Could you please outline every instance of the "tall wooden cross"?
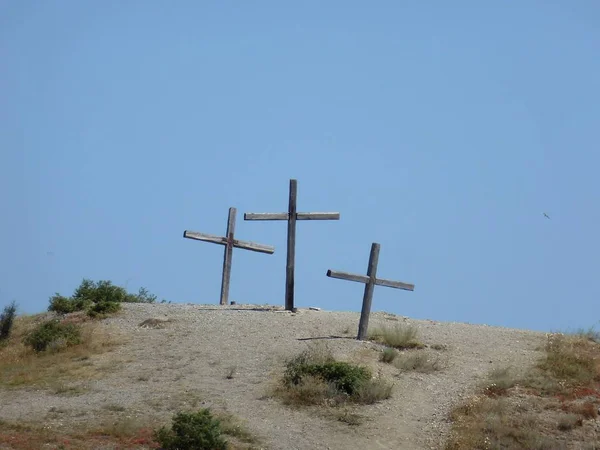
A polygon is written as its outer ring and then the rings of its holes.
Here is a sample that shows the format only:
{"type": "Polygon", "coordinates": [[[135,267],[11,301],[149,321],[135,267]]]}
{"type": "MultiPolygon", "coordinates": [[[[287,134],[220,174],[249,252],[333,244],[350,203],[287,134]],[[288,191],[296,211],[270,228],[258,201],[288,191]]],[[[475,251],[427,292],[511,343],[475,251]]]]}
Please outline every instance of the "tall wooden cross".
{"type": "Polygon", "coordinates": [[[289,186],[289,204],[287,213],[244,213],[244,220],[285,220],[288,222],[287,245],[286,280],[285,303],[285,310],[294,310],[294,279],[295,257],[296,225],[296,220],[339,220],[340,216],[340,212],[297,212],[297,180],[291,178],[289,186]]]}
{"type": "Polygon", "coordinates": [[[380,244],[376,243],[372,243],[368,267],[366,276],[331,270],[327,270],[327,276],[329,277],[365,283],[365,287],[357,340],[364,340],[367,335],[368,325],[374,289],[375,285],[385,286],[405,290],[414,291],[414,285],[401,282],[377,278],[377,268],[380,248],[380,244]]]}
{"type": "Polygon", "coordinates": [[[236,218],[236,208],[230,207],[229,212],[226,237],[222,237],[208,234],[191,231],[184,231],[183,237],[191,239],[220,244],[225,246],[220,299],[220,305],[226,305],[228,301],[233,249],[235,247],[262,253],[273,254],[275,250],[272,246],[234,239],[234,235],[236,218]]]}

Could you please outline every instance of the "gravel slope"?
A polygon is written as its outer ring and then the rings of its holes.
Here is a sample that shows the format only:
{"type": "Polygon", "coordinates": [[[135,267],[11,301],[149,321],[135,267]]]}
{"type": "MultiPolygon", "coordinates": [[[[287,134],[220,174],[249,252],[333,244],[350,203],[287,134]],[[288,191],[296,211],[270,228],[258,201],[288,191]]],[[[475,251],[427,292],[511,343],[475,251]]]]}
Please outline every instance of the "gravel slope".
{"type": "Polygon", "coordinates": [[[264,439],[265,447],[273,450],[354,449],[438,449],[450,431],[447,416],[451,408],[472,392],[477,382],[495,367],[508,365],[525,370],[540,356],[545,334],[535,332],[477,325],[414,320],[382,313],[372,313],[370,325],[408,323],[418,327],[420,340],[427,345],[444,344],[448,349],[437,353],[448,362],[445,370],[431,374],[407,373],[398,376],[398,370],[377,361],[380,345],[353,340],[359,317],[358,313],[303,310],[293,313],[266,306],[214,306],[183,304],[125,304],[123,313],[116,317],[104,320],[102,325],[123,336],[126,343],[109,352],[92,358],[92,363],[99,365],[113,364],[114,368],[103,379],[87,383],[87,390],[76,396],[63,396],[35,390],[0,391],[0,420],[44,421],[51,428],[111,418],[136,417],[141,420],[152,419],[167,422],[175,411],[190,406],[209,406],[226,410],[245,420],[249,429],[264,439]],[[363,424],[357,427],[322,417],[310,411],[291,409],[265,396],[286,359],[305,349],[308,343],[324,340],[338,357],[367,364],[395,382],[393,397],[385,402],[361,407],[359,412],[365,419],[363,424]],[[164,328],[145,328],[138,325],[149,318],[170,319],[164,328]],[[231,368],[235,368],[233,379],[226,378],[231,368]],[[48,414],[58,409],[62,414],[48,414]]]}

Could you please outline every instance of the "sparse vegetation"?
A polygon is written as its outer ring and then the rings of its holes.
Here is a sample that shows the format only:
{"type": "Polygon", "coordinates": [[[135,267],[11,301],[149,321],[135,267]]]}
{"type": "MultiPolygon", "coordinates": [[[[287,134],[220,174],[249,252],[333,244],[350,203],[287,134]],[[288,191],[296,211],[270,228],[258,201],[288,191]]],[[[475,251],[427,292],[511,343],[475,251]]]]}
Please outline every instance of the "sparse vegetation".
{"type": "Polygon", "coordinates": [[[226,375],[225,377],[230,380],[234,378],[237,370],[235,366],[232,366],[227,369],[226,375]]]}
{"type": "Polygon", "coordinates": [[[600,343],[600,331],[596,330],[593,326],[587,329],[587,330],[582,328],[578,330],[575,334],[587,339],[591,341],[596,343],[600,343]]]}
{"type": "Polygon", "coordinates": [[[3,309],[3,311],[0,315],[0,343],[7,341],[10,336],[16,314],[17,306],[15,301],[13,301],[3,309]]]}
{"type": "Polygon", "coordinates": [[[325,405],[334,406],[341,405],[347,402],[362,403],[373,403],[390,397],[392,385],[380,377],[373,379],[371,372],[368,368],[341,361],[337,361],[326,346],[313,345],[296,357],[288,361],[281,385],[277,392],[285,403],[296,405],[325,405]]]}
{"type": "Polygon", "coordinates": [[[431,373],[442,370],[443,366],[442,362],[438,356],[432,355],[422,350],[417,351],[403,352],[393,362],[394,366],[403,371],[414,371],[422,373],[431,373]]]}
{"type": "Polygon", "coordinates": [[[57,319],[53,319],[39,324],[26,336],[23,342],[37,352],[42,352],[47,350],[54,351],[60,351],[68,347],[81,343],[81,330],[78,325],[71,323],[64,323],[57,319]]]}
{"type": "Polygon", "coordinates": [[[387,326],[377,327],[372,330],[369,330],[368,337],[369,339],[399,350],[418,348],[416,349],[424,348],[424,345],[417,340],[418,331],[416,327],[409,325],[396,324],[393,326],[387,326]]]}
{"type": "Polygon", "coordinates": [[[429,346],[431,349],[439,351],[443,351],[448,350],[448,346],[445,344],[433,344],[429,346]]]}
{"type": "MultiPolygon", "coordinates": [[[[220,423],[221,432],[231,438],[233,438],[238,441],[245,444],[257,444],[260,440],[246,428],[242,422],[238,418],[231,414],[225,413],[218,413],[217,417],[220,423]]],[[[231,445],[227,446],[231,448],[231,445]]]]}
{"type": "Polygon", "coordinates": [[[380,358],[381,361],[388,364],[393,362],[398,355],[399,353],[396,349],[388,347],[386,347],[382,352],[380,358]]]}
{"type": "Polygon", "coordinates": [[[557,428],[561,431],[570,431],[576,427],[581,426],[583,421],[581,417],[576,414],[568,413],[561,416],[558,422],[557,428]]]}
{"type": "Polygon", "coordinates": [[[584,448],[596,448],[597,438],[593,427],[583,427],[586,420],[592,420],[597,417],[600,404],[600,345],[586,331],[570,335],[558,333],[548,335],[544,356],[531,371],[520,376],[509,369],[496,369],[491,373],[487,383],[481,386],[481,394],[473,397],[469,402],[458,407],[452,412],[453,434],[446,446],[446,450],[464,450],[476,448],[509,448],[517,450],[533,449],[537,450],[566,448],[563,443],[568,441],[575,446],[578,442],[584,448]],[[594,446],[584,447],[586,442],[595,442],[594,446]]]}
{"type": "Polygon", "coordinates": [[[84,311],[92,317],[102,317],[119,311],[121,307],[121,303],[154,303],[157,297],[151,294],[144,288],[140,288],[138,294],[130,294],[122,287],[113,285],[111,281],[104,280],[96,282],[85,278],[77,289],[76,289],[71,297],[64,297],[57,293],[51,298],[48,310],[61,314],[66,314],[78,311],[84,311]]]}
{"type": "Polygon", "coordinates": [[[489,373],[487,382],[483,386],[483,392],[490,397],[495,397],[505,395],[509,389],[515,386],[518,382],[517,378],[513,374],[510,368],[496,368],[489,373]]]}
{"type": "Polygon", "coordinates": [[[363,421],[363,417],[360,415],[346,408],[335,412],[334,412],[333,416],[339,421],[345,423],[350,426],[356,426],[360,425],[363,421]]]}
{"type": "Polygon", "coordinates": [[[164,450],[227,450],[227,442],[222,436],[221,422],[212,416],[210,410],[206,409],[202,409],[197,412],[193,413],[180,412],[173,417],[171,428],[162,427],[156,431],[155,438],[164,450]]]}
{"type": "Polygon", "coordinates": [[[350,326],[346,326],[346,327],[342,329],[341,334],[344,335],[350,335],[352,332],[352,330],[350,326]]]}
{"type": "Polygon", "coordinates": [[[80,322],[81,318],[73,317],[66,319],[48,319],[47,315],[16,316],[11,336],[0,349],[0,387],[36,386],[53,389],[64,381],[94,378],[113,368],[117,361],[109,362],[113,365],[109,367],[104,364],[93,364],[89,356],[105,352],[117,344],[118,336],[112,335],[103,327],[92,321],[80,322]]]}
{"type": "Polygon", "coordinates": [[[600,381],[600,369],[598,360],[600,345],[585,335],[575,335],[553,334],[547,339],[546,348],[546,357],[538,364],[542,377],[554,379],[561,382],[558,391],[568,391],[578,386],[588,385],[595,381],[600,381]]]}
{"type": "MultiPolygon", "coordinates": [[[[170,427],[156,428],[156,421],[122,415],[126,410],[116,405],[106,405],[103,409],[117,414],[118,420],[104,420],[89,427],[54,427],[44,426],[33,423],[0,421],[0,448],[10,448],[16,450],[29,450],[33,448],[43,448],[92,450],[100,448],[137,449],[199,449],[256,450],[262,441],[247,429],[241,420],[231,414],[223,412],[210,413],[210,423],[204,411],[180,413],[174,416],[170,427]],[[165,436],[165,442],[157,440],[158,435],[165,436]],[[213,445],[224,441],[226,446],[213,445]],[[216,441],[210,438],[217,437],[216,441]]],[[[63,417],[70,411],[52,407],[49,412],[47,418],[63,417]]]]}
{"type": "Polygon", "coordinates": [[[365,404],[371,404],[390,398],[392,393],[393,384],[385,380],[380,376],[368,379],[359,385],[354,394],[353,398],[356,403],[365,404]]]}

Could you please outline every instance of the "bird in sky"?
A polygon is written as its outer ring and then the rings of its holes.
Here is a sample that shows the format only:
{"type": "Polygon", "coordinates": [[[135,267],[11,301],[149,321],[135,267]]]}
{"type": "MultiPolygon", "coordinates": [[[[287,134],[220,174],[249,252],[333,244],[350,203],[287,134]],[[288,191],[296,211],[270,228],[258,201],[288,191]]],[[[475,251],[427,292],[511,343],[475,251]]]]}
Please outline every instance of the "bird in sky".
{"type": "Polygon", "coordinates": [[[542,214],[548,219],[550,219],[549,215],[545,212],[542,214]]]}

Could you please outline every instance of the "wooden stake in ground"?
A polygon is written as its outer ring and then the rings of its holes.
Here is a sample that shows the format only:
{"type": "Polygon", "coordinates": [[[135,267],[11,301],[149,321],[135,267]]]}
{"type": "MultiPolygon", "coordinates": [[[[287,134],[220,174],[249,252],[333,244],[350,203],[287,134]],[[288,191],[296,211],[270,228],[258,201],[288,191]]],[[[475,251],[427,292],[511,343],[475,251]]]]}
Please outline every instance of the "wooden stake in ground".
{"type": "Polygon", "coordinates": [[[364,340],[367,335],[368,325],[374,289],[375,285],[385,286],[405,290],[414,291],[414,285],[401,282],[376,278],[379,253],[380,249],[380,244],[376,243],[372,243],[367,274],[367,276],[353,274],[339,271],[329,270],[326,272],[328,277],[336,278],[364,283],[366,285],[364,293],[357,340],[364,340]]]}
{"type": "Polygon", "coordinates": [[[244,213],[244,220],[288,220],[287,249],[286,278],[285,305],[285,309],[290,311],[294,309],[294,280],[295,258],[296,224],[296,220],[339,220],[340,216],[340,212],[297,212],[297,180],[291,178],[289,190],[289,204],[287,213],[244,213]]]}
{"type": "Polygon", "coordinates": [[[191,239],[220,244],[225,246],[222,276],[222,280],[220,300],[220,304],[224,305],[228,304],[231,269],[232,262],[233,248],[235,247],[262,253],[273,254],[275,250],[274,247],[246,241],[242,241],[234,239],[235,224],[236,218],[236,208],[230,207],[229,212],[226,237],[222,237],[208,234],[191,231],[184,231],[183,237],[191,239]]]}

